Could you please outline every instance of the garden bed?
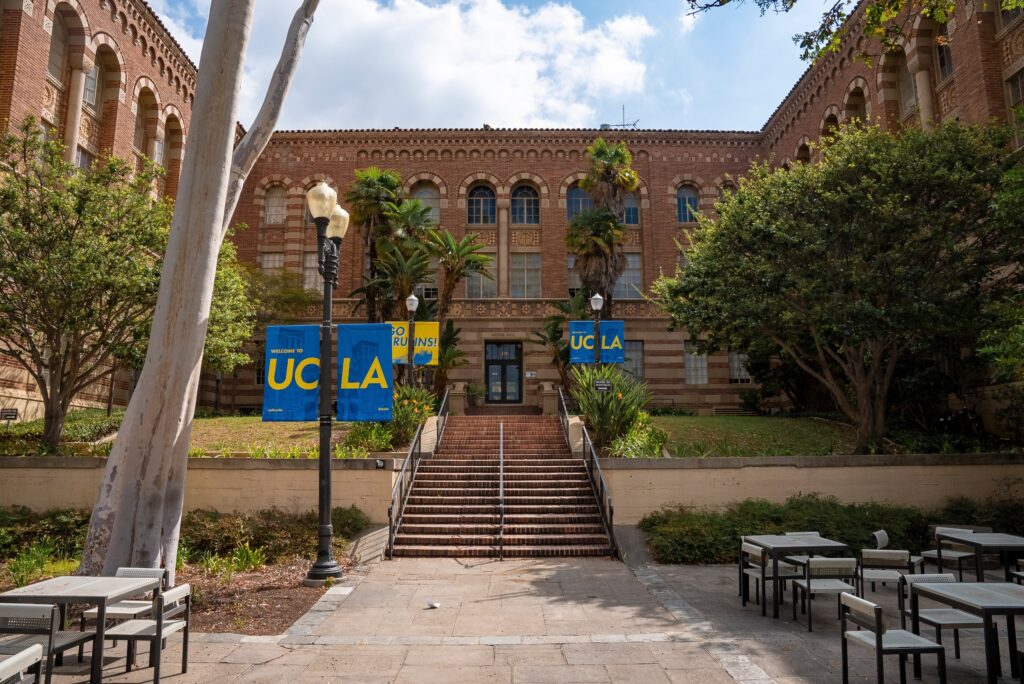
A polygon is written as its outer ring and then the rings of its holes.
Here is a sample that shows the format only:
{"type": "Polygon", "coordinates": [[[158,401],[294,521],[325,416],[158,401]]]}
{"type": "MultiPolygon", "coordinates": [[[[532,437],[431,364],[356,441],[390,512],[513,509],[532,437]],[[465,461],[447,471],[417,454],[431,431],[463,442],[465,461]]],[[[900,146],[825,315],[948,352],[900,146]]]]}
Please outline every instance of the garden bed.
{"type": "Polygon", "coordinates": [[[682,458],[819,455],[852,453],[855,434],[851,427],[840,423],[813,418],[794,418],[751,416],[656,416],[651,419],[653,425],[669,435],[665,448],[670,455],[682,458]]]}

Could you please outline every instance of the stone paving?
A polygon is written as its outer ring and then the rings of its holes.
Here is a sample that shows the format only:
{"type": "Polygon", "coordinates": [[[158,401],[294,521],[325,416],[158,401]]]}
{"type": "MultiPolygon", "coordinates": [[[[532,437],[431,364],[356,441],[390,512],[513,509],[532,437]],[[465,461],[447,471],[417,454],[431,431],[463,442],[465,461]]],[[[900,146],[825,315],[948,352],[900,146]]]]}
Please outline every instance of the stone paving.
{"type": "MultiPolygon", "coordinates": [[[[808,634],[805,622],[792,623],[790,604],[783,605],[781,620],[762,617],[756,604],[740,607],[734,566],[663,566],[648,563],[634,568],[606,559],[541,559],[514,561],[435,559],[403,559],[360,568],[331,590],[283,636],[247,637],[228,634],[194,634],[190,642],[189,673],[180,675],[180,638],[174,639],[163,654],[163,680],[180,684],[196,682],[413,682],[685,682],[693,684],[744,682],[755,684],[840,681],[839,630],[831,600],[817,600],[815,632],[808,634]]],[[[962,636],[963,660],[956,661],[948,648],[949,682],[983,682],[982,640],[968,631],[962,636]]],[[[144,682],[152,680],[151,668],[124,674],[123,646],[108,650],[104,682],[144,682]]],[[[851,650],[851,682],[874,682],[871,652],[851,650]]],[[[61,667],[53,682],[67,684],[87,681],[87,664],[61,667]]],[[[879,586],[873,597],[895,616],[895,589],[879,586]]],[[[924,660],[924,682],[938,682],[934,658],[924,660]]],[[[887,681],[899,681],[896,657],[886,658],[887,681]]],[[[1010,682],[1004,623],[1001,642],[1006,680],[1010,682]]]]}

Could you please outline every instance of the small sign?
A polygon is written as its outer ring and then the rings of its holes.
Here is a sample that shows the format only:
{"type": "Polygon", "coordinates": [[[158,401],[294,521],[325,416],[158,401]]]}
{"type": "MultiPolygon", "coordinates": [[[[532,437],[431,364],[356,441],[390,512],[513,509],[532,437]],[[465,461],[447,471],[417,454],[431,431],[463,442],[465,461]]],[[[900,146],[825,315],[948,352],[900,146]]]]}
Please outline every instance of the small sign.
{"type": "MultiPolygon", "coordinates": [[[[570,363],[574,364],[595,363],[594,343],[594,327],[592,321],[569,321],[570,345],[570,363]]],[[[625,331],[623,321],[600,321],[601,347],[601,363],[624,363],[625,331]]]]}
{"type": "Polygon", "coordinates": [[[613,389],[611,381],[607,380],[594,380],[594,387],[595,391],[603,393],[609,392],[613,389]]]}
{"type": "Polygon", "coordinates": [[[9,421],[14,421],[18,420],[18,408],[2,408],[0,411],[0,420],[9,421]]]}
{"type": "MultiPolygon", "coordinates": [[[[439,334],[439,323],[435,321],[416,321],[415,328],[414,364],[421,366],[438,366],[439,334]]],[[[397,365],[406,365],[408,357],[408,322],[392,321],[392,364],[397,365]]]]}

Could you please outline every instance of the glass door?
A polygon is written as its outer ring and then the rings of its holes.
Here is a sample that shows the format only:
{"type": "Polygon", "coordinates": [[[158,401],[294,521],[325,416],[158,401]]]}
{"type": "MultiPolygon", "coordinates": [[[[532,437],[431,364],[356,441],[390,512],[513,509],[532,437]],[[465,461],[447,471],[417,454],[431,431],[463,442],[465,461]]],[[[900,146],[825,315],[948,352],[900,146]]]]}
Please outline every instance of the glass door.
{"type": "Polygon", "coordinates": [[[487,386],[487,403],[520,403],[522,399],[521,391],[522,379],[522,344],[518,342],[502,342],[498,343],[485,343],[485,375],[487,386]]]}

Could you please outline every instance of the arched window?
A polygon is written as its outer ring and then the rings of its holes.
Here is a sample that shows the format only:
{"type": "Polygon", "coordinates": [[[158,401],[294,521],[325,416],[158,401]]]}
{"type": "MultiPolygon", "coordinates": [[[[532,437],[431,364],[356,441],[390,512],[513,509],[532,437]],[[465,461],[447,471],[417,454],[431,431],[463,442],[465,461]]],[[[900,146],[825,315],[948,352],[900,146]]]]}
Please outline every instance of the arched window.
{"type": "Polygon", "coordinates": [[[571,220],[577,215],[592,208],[592,202],[588,193],[577,184],[575,184],[567,191],[567,219],[571,220]]]}
{"type": "Polygon", "coordinates": [[[953,72],[953,60],[951,48],[949,44],[948,26],[942,23],[938,28],[936,42],[936,59],[938,70],[938,80],[941,82],[952,76],[953,72]]]}
{"type": "Polygon", "coordinates": [[[469,189],[467,205],[467,223],[472,224],[483,224],[492,225],[496,223],[496,196],[493,189],[484,185],[479,185],[469,189]]]}
{"type": "Polygon", "coordinates": [[[287,214],[287,192],[285,188],[281,186],[273,186],[267,190],[265,195],[264,216],[264,223],[268,225],[279,225],[285,223],[287,214]]]}
{"type": "Polygon", "coordinates": [[[724,201],[727,197],[729,195],[737,191],[736,185],[731,182],[727,181],[722,184],[719,189],[719,201],[724,201]]]}
{"type": "Polygon", "coordinates": [[[862,123],[866,121],[867,116],[866,111],[866,97],[862,88],[858,87],[850,91],[845,106],[846,121],[856,120],[862,123]]]}
{"type": "Polygon", "coordinates": [[[809,144],[803,143],[798,148],[796,155],[796,161],[802,163],[809,163],[811,157],[809,144]]]}
{"type": "Polygon", "coordinates": [[[412,188],[410,194],[413,199],[417,199],[425,206],[430,208],[429,218],[435,225],[439,223],[440,219],[440,193],[436,185],[430,181],[424,180],[416,183],[412,188]]]}
{"type": "Polygon", "coordinates": [[[528,185],[520,185],[513,190],[511,196],[511,220],[513,224],[530,225],[539,225],[540,203],[539,195],[535,189],[528,185]]]}
{"type": "Polygon", "coordinates": [[[827,136],[833,133],[838,128],[839,124],[837,117],[833,114],[830,114],[824,121],[822,125],[821,136],[827,136]]]}
{"type": "Polygon", "coordinates": [[[624,204],[623,221],[625,225],[632,226],[638,226],[640,222],[639,204],[635,193],[630,193],[625,196],[624,204]]]}
{"type": "Polygon", "coordinates": [[[900,116],[904,118],[910,115],[916,106],[916,87],[913,76],[910,72],[905,53],[899,52],[896,58],[897,74],[899,98],[900,116]]]}
{"type": "Polygon", "coordinates": [[[68,30],[60,11],[56,11],[54,15],[48,61],[48,74],[60,84],[64,83],[68,49],[68,30]]]}
{"type": "Polygon", "coordinates": [[[677,215],[677,221],[680,223],[691,223],[696,221],[699,203],[698,193],[692,186],[684,185],[678,188],[676,193],[677,215]]]}

